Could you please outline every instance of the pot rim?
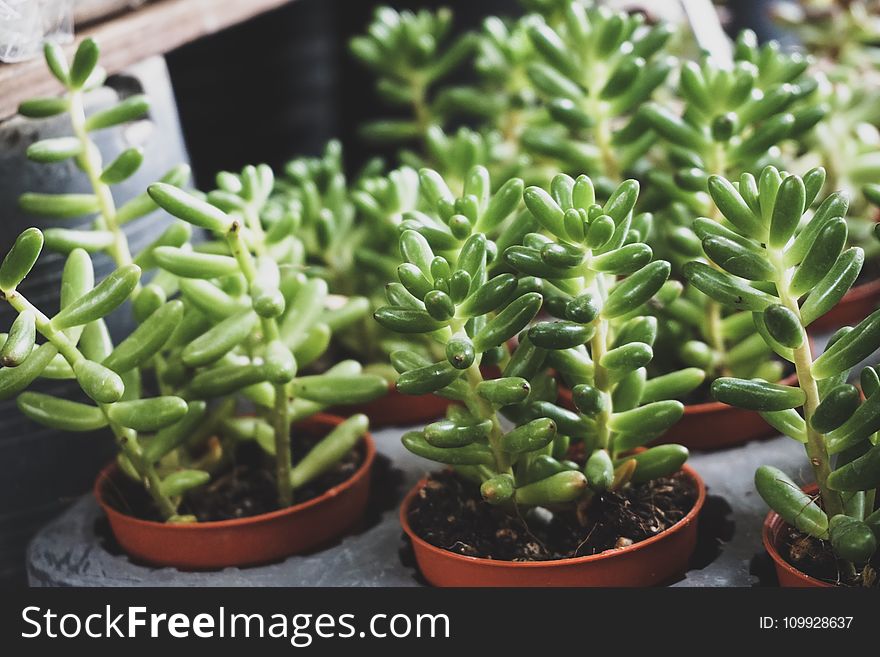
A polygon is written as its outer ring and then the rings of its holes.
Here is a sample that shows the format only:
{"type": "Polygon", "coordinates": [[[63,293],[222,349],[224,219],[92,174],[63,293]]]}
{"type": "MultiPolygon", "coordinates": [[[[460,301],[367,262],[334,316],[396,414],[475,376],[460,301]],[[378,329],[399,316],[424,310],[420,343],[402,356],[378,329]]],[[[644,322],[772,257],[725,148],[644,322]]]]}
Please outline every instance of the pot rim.
{"type": "Polygon", "coordinates": [[[659,534],[623,548],[612,548],[597,554],[543,561],[508,561],[461,555],[433,545],[417,535],[409,524],[407,512],[415,496],[427,482],[428,476],[423,477],[409,491],[401,504],[399,515],[402,528],[413,543],[430,552],[459,562],[472,564],[477,563],[490,568],[554,568],[572,566],[609,559],[627,553],[631,553],[647,547],[683,529],[695,521],[704,504],[706,497],[706,487],[704,481],[693,468],[686,464],[680,469],[687,474],[697,487],[697,497],[690,511],[680,520],[659,534]]]}
{"type": "MultiPolygon", "coordinates": [[[[322,503],[328,499],[337,496],[352,487],[370,473],[376,454],[376,445],[371,433],[367,431],[361,438],[365,451],[364,459],[359,467],[348,479],[333,487],[316,497],[295,505],[267,513],[227,520],[190,523],[168,523],[146,520],[122,512],[110,505],[105,499],[103,493],[104,484],[118,468],[117,462],[112,461],[99,472],[93,487],[93,494],[106,514],[127,523],[145,528],[160,529],[167,531],[202,531],[240,527],[271,520],[299,512],[322,503]]],[[[297,424],[307,424],[311,422],[327,426],[337,426],[344,421],[340,416],[324,413],[318,413],[297,424]]]]}
{"type": "MultiPolygon", "coordinates": [[[[777,568],[782,568],[797,578],[817,587],[837,588],[834,584],[813,577],[805,573],[788,562],[778,550],[772,536],[775,528],[779,526],[788,524],[777,512],[771,509],[764,519],[762,530],[762,541],[764,546],[777,568]]],[[[802,488],[805,493],[818,493],[818,487],[815,483],[802,488]]]]}
{"type": "Polygon", "coordinates": [[[858,300],[875,295],[880,291],[880,277],[854,286],[843,296],[841,303],[847,301],[858,300]]]}

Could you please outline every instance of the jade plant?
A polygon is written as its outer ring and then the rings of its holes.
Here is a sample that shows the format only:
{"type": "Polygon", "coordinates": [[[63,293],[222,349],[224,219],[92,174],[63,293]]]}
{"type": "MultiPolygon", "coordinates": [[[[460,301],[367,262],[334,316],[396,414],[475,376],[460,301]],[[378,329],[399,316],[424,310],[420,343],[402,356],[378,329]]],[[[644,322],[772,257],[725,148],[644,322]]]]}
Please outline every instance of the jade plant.
{"type": "Polygon", "coordinates": [[[880,346],[880,312],[875,312],[853,328],[843,328],[832,337],[823,355],[815,358],[807,334],[808,326],[836,305],[857,278],[865,257],[859,247],[846,247],[845,205],[837,194],[827,197],[813,214],[803,215],[820,187],[796,175],[779,174],[773,169],[764,169],[759,187],[743,184],[737,186],[723,178],[710,177],[710,191],[723,216],[716,222],[701,220],[694,226],[714,267],[701,262],[690,262],[683,270],[690,283],[721,304],[752,313],[755,330],[777,354],[795,365],[797,385],[781,385],[755,378],[722,377],[712,382],[712,394],[720,401],[757,411],[781,432],[803,443],[820,492],[815,501],[779,469],[761,466],[756,475],[756,485],[763,499],[788,522],[810,536],[829,541],[837,557],[859,570],[872,558],[877,545],[878,513],[874,511],[876,487],[880,486],[880,447],[875,446],[880,404],[876,370],[869,367],[860,372],[863,400],[858,389],[847,382],[852,370],[880,346]]]}
{"type": "MultiPolygon", "coordinates": [[[[411,228],[401,232],[399,281],[386,286],[389,304],[375,312],[378,323],[402,333],[426,335],[443,347],[444,356],[433,361],[403,349],[390,356],[400,375],[396,387],[407,395],[434,392],[454,401],[446,418],[405,434],[402,443],[417,455],[453,466],[461,476],[479,483],[484,500],[513,512],[518,507],[587,503],[594,493],[639,483],[679,471],[688,454],[681,446],[666,445],[633,454],[633,450],[661,434],[679,418],[684,408],[671,398],[698,385],[704,378],[701,371],[685,371],[647,382],[644,367],[650,359],[656,320],[642,313],[647,302],[668,281],[669,264],[651,261],[650,247],[629,239],[638,187],[632,180],[621,186],[604,207],[596,204],[591,180],[558,176],[550,194],[536,187],[525,190],[525,201],[535,222],[533,230],[503,249],[480,230],[495,205],[495,197],[479,196],[474,208],[476,220],[466,239],[441,250],[433,248],[429,239],[411,228]],[[559,404],[555,370],[572,386],[577,413],[559,404]],[[542,307],[564,309],[565,321],[534,321],[542,307]],[[556,240],[537,232],[543,226],[556,240]],[[579,451],[580,463],[570,460],[579,451]],[[630,275],[618,284],[619,274],[630,275]]],[[[421,171],[422,186],[437,188],[442,180],[435,171],[421,171]]]]}
{"type": "Polygon", "coordinates": [[[267,166],[245,167],[240,174],[218,174],[218,187],[204,200],[173,185],[184,181],[189,169],[178,167],[166,179],[117,209],[110,186],[132,174],[143,160],[138,149],[127,149],[106,168],[89,132],[138,117],[148,106],[144,98],[127,99],[118,106],[85,116],[82,95],[101,82],[97,44],[87,38],[69,66],[57,46],[46,46],[47,65],[68,90],[63,98],[26,101],[21,113],[38,118],[68,112],[75,136],[37,142],[27,150],[30,158],[51,163],[74,157],[91,182],[93,194],[23,194],[23,207],[60,219],[95,214],[92,230],[48,229],[45,242],[68,255],[61,281],[60,311],[52,317],[33,305],[18,288],[44,247],[44,234],[34,227],[22,233],[0,267],[0,295],[18,314],[0,348],[0,394],[5,399],[17,395],[20,410],[33,420],[61,430],[90,431],[110,427],[120,450],[118,463],[122,471],[144,486],[159,518],[179,522],[195,520],[186,510],[185,495],[231,464],[240,441],[257,441],[273,467],[280,507],[294,503],[297,490],[336,464],[365,433],[366,417],[352,416],[304,455],[291,454],[291,425],[331,405],[369,400],[388,389],[384,378],[363,373],[357,361],[340,361],[321,376],[297,376],[297,365],[306,366],[324,353],[334,330],[353,322],[368,309],[355,298],[328,303],[326,283],[303,273],[291,216],[263,218],[275,177],[267,166]],[[131,254],[121,225],[160,206],[186,220],[173,223],[140,253],[131,254]],[[139,325],[115,347],[103,320],[128,299],[139,325]],[[38,378],[77,380],[86,398],[70,399],[24,390],[38,378]],[[96,286],[90,252],[107,251],[118,267],[96,286]],[[217,238],[192,246],[193,225],[217,238]],[[243,400],[257,410],[252,416],[240,416],[243,400]],[[144,396],[143,389],[158,390],[158,396],[144,396]],[[148,283],[141,285],[144,271],[151,273],[148,283]]]}

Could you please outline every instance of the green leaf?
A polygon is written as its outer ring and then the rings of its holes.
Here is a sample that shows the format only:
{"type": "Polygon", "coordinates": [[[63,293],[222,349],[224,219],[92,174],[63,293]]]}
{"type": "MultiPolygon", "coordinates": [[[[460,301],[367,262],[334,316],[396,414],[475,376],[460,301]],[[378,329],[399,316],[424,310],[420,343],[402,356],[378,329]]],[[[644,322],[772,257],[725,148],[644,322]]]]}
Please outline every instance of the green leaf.
{"type": "Polygon", "coordinates": [[[151,398],[119,402],[109,406],[107,412],[110,420],[123,426],[140,431],[155,431],[169,426],[180,420],[186,415],[188,408],[187,402],[177,396],[162,396],[151,398]]]}
{"type": "Polygon", "coordinates": [[[50,228],[45,230],[44,235],[46,246],[52,251],[63,253],[69,253],[76,249],[82,249],[89,253],[99,252],[109,248],[115,241],[115,236],[112,232],[103,230],[79,230],[59,228],[50,228]]]}
{"type": "Polygon", "coordinates": [[[712,384],[711,389],[713,397],[717,400],[730,405],[756,411],[780,411],[801,406],[805,403],[805,393],[800,388],[778,384],[774,384],[761,380],[749,380],[726,377],[722,377],[715,380],[712,384]]]}
{"type": "Polygon", "coordinates": [[[848,370],[872,354],[876,349],[880,348],[880,310],[877,310],[859,323],[854,329],[843,336],[835,342],[820,356],[814,361],[811,369],[814,377],[818,379],[824,379],[848,370]]]}
{"type": "Polygon", "coordinates": [[[722,304],[737,309],[746,309],[758,312],[764,311],[768,306],[778,303],[776,298],[749,285],[723,272],[718,271],[704,263],[693,261],[685,264],[683,270],[685,278],[706,295],[722,304]]]}
{"type": "Polygon", "coordinates": [[[125,150],[109,165],[105,168],[100,177],[101,181],[107,184],[112,185],[119,184],[127,179],[136,172],[143,162],[143,149],[137,147],[133,147],[125,150]]]}
{"type": "Polygon", "coordinates": [[[60,45],[51,41],[47,41],[44,45],[44,54],[47,65],[52,74],[65,86],[69,86],[70,82],[70,71],[66,57],[60,45]]]}
{"type": "Polygon", "coordinates": [[[173,472],[165,477],[160,484],[160,490],[163,495],[170,497],[176,497],[182,495],[188,491],[207,484],[211,478],[209,473],[201,470],[187,469],[173,472]]]}
{"type": "Polygon", "coordinates": [[[798,297],[815,287],[829,272],[837,261],[846,244],[848,233],[846,220],[842,218],[836,218],[826,223],[816,237],[815,241],[800,264],[796,269],[790,283],[790,293],[798,297]]]}
{"type": "Polygon", "coordinates": [[[22,364],[12,368],[8,367],[0,368],[0,399],[9,399],[23,390],[40,375],[58,353],[56,348],[50,343],[44,343],[32,351],[22,364]]]}
{"type": "Polygon", "coordinates": [[[189,193],[171,184],[161,182],[148,186],[148,194],[157,205],[176,217],[197,226],[220,233],[224,233],[230,229],[232,221],[228,215],[209,203],[199,200],[189,193]]]}
{"type": "Polygon", "coordinates": [[[435,447],[429,444],[425,439],[423,432],[419,431],[408,431],[402,437],[402,443],[410,452],[427,459],[451,465],[479,465],[494,466],[495,459],[491,449],[488,445],[481,443],[475,443],[462,447],[447,448],[435,447]]]}
{"type": "Polygon", "coordinates": [[[768,243],[771,248],[777,249],[786,245],[797,228],[806,206],[806,190],[804,181],[799,176],[791,175],[784,179],[780,186],[775,199],[772,211],[768,243]]]}
{"type": "Polygon", "coordinates": [[[145,462],[154,463],[192,437],[194,432],[199,428],[207,410],[207,404],[203,401],[190,401],[185,415],[178,421],[162,429],[144,445],[143,455],[145,462]]]}
{"type": "Polygon", "coordinates": [[[868,563],[876,552],[878,539],[870,526],[862,520],[844,515],[839,514],[832,517],[829,524],[830,538],[835,554],[842,559],[860,565],[868,563]]]}
{"type": "Polygon", "coordinates": [[[814,321],[832,309],[850,289],[861,271],[864,261],[864,251],[858,247],[852,247],[843,252],[831,268],[809,293],[801,306],[801,320],[804,326],[808,326],[814,321]]]}
{"type": "Polygon", "coordinates": [[[71,303],[60,311],[52,320],[52,325],[56,328],[62,329],[85,324],[104,317],[126,300],[139,282],[141,270],[134,264],[122,266],[113,272],[93,289],[71,303]]]}
{"type": "Polygon", "coordinates": [[[731,183],[722,177],[713,175],[709,177],[708,186],[709,193],[720,211],[743,235],[757,239],[763,240],[766,230],[739,193],[731,183]]]}
{"type": "Polygon", "coordinates": [[[760,466],[755,475],[755,485],[763,500],[788,523],[803,532],[820,539],[828,539],[828,519],[826,514],[815,502],[812,498],[801,490],[790,477],[777,468],[768,466],[760,466]]]}
{"type": "Polygon", "coordinates": [[[671,267],[669,263],[662,260],[653,262],[619,282],[613,287],[607,298],[601,313],[605,317],[611,319],[630,312],[646,302],[658,292],[670,275],[671,267]]]}
{"type": "Polygon", "coordinates": [[[57,218],[73,218],[98,212],[100,208],[97,197],[92,194],[46,194],[29,192],[22,194],[19,198],[19,206],[26,212],[33,214],[57,218]]]}
{"type": "Polygon", "coordinates": [[[96,112],[87,118],[85,125],[87,131],[93,131],[115,126],[124,123],[140,118],[150,110],[150,101],[145,95],[135,95],[127,98],[113,107],[96,112]]]}
{"type": "Polygon", "coordinates": [[[61,137],[57,138],[45,139],[34,143],[29,146],[26,151],[26,155],[30,160],[41,163],[49,163],[60,162],[79,155],[82,151],[82,145],[79,139],[75,137],[61,137]]]}
{"type": "Polygon", "coordinates": [[[7,367],[15,367],[22,364],[31,353],[35,345],[36,333],[34,313],[30,310],[25,310],[18,314],[11,327],[8,335],[0,348],[0,365],[7,367]]]}
{"type": "Polygon", "coordinates": [[[382,377],[371,374],[334,374],[329,372],[321,375],[298,377],[291,382],[290,386],[293,396],[329,405],[347,405],[363,403],[377,398],[387,393],[389,384],[382,377]]]}
{"type": "Polygon", "coordinates": [[[669,476],[679,471],[688,458],[688,451],[684,446],[669,444],[649,448],[630,457],[626,457],[626,460],[633,459],[636,463],[636,468],[630,481],[636,485],[662,477],[669,476]]]}
{"type": "Polygon", "coordinates": [[[44,98],[36,98],[23,101],[19,106],[18,110],[20,115],[30,118],[45,118],[57,115],[66,112],[69,106],[68,98],[62,97],[46,97],[44,98]]]}
{"type": "Polygon", "coordinates": [[[0,289],[8,294],[14,290],[28,274],[38,258],[43,246],[43,235],[39,229],[31,227],[27,229],[20,234],[0,265],[0,289]]]}
{"type": "Polygon", "coordinates": [[[184,307],[181,301],[175,299],[161,306],[155,311],[104,359],[103,365],[118,373],[123,373],[138,367],[156,355],[169,338],[183,317],[184,307]]]}
{"type": "Polygon", "coordinates": [[[71,87],[76,88],[82,87],[91,75],[97,64],[100,52],[97,42],[94,38],[88,37],[81,42],[76,51],[69,72],[69,82],[71,87]]]}
{"type": "Polygon", "coordinates": [[[473,338],[474,349],[478,352],[484,352],[490,349],[501,345],[525,328],[540,310],[543,300],[541,294],[530,292],[516,299],[497,315],[490,320],[473,338]]]}
{"type": "Polygon", "coordinates": [[[362,414],[357,414],[350,417],[336,427],[326,436],[322,439],[304,456],[300,459],[290,474],[291,485],[295,491],[335,466],[344,457],[353,450],[367,432],[369,422],[367,417],[362,414]]]}
{"type": "Polygon", "coordinates": [[[211,279],[234,274],[239,271],[239,265],[235,258],[228,256],[203,253],[170,246],[161,246],[153,249],[152,254],[158,266],[175,275],[186,278],[211,279]]]}
{"type": "Polygon", "coordinates": [[[587,480],[583,473],[571,470],[567,470],[555,474],[542,480],[516,488],[515,497],[517,504],[528,506],[536,506],[558,504],[563,504],[577,500],[583,495],[587,487],[587,480]]]}
{"type": "Polygon", "coordinates": [[[25,392],[18,396],[17,402],[19,410],[30,419],[49,427],[66,431],[83,432],[95,431],[107,426],[108,422],[101,410],[95,406],[67,400],[41,393],[31,392],[25,392]]]}
{"type": "Polygon", "coordinates": [[[829,391],[824,397],[810,419],[812,427],[820,433],[828,433],[842,426],[854,413],[860,405],[860,392],[855,386],[848,384],[842,384],[829,391]]]}
{"type": "Polygon", "coordinates": [[[101,403],[112,403],[121,399],[125,391],[125,386],[119,375],[99,363],[84,358],[73,364],[73,370],[78,382],[86,394],[95,401],[101,403]]]}

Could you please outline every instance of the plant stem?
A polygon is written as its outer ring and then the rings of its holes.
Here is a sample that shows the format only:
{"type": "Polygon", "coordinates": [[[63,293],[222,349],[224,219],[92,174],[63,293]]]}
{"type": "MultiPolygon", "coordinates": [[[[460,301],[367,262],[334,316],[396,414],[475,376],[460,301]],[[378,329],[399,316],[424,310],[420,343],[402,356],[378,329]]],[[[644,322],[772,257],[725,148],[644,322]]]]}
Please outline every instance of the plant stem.
{"type": "Polygon", "coordinates": [[[493,426],[488,439],[495,458],[497,473],[510,472],[511,466],[509,455],[501,449],[500,442],[503,432],[494,407],[491,403],[481,397],[476,391],[478,384],[482,382],[483,378],[479,368],[479,360],[466,370],[466,379],[471,389],[471,393],[465,401],[468,410],[478,418],[491,420],[493,426]]]}
{"type": "MultiPolygon", "coordinates": [[[[276,455],[276,482],[279,504],[283,507],[289,507],[293,502],[293,491],[290,480],[291,466],[291,432],[289,410],[290,396],[287,385],[279,384],[275,386],[275,400],[272,412],[272,422],[276,455]]],[[[236,259],[249,287],[253,285],[257,275],[255,262],[252,254],[245,246],[241,233],[242,224],[236,219],[225,236],[231,253],[236,259]]],[[[280,333],[276,320],[272,318],[261,318],[264,345],[279,338],[280,333]]]]}
{"type": "MultiPolygon", "coordinates": [[[[70,93],[70,102],[69,113],[73,130],[81,145],[82,153],[80,160],[99,204],[99,222],[102,228],[111,232],[115,238],[109,249],[109,254],[118,266],[131,265],[132,259],[127,239],[116,219],[116,206],[109,186],[101,181],[102,165],[101,153],[89,137],[86,127],[86,119],[83,102],[83,92],[78,90],[70,93]]],[[[133,296],[140,292],[139,282],[133,296]]]]}
{"type": "MultiPolygon", "coordinates": [[[[711,365],[716,376],[726,376],[730,374],[727,362],[727,351],[722,328],[722,309],[721,304],[706,296],[706,301],[704,309],[706,330],[705,335],[713,352],[713,361],[711,365]]],[[[727,176],[727,154],[723,143],[716,143],[710,155],[710,171],[712,175],[727,176]]],[[[719,223],[722,219],[722,215],[718,207],[712,202],[710,214],[713,220],[719,223]]],[[[719,267],[710,260],[708,264],[720,271],[719,267]]]]}
{"type": "MultiPolygon", "coordinates": [[[[806,397],[803,407],[807,441],[805,448],[816,478],[825,512],[831,517],[844,512],[844,503],[840,493],[830,490],[827,485],[827,479],[831,472],[831,459],[826,447],[824,435],[812,428],[812,418],[821,400],[819,395],[817,383],[811,372],[813,361],[810,345],[805,326],[803,330],[804,335],[802,345],[794,350],[794,362],[799,386],[804,392],[806,397]]],[[[776,285],[782,302],[800,320],[800,309],[796,300],[789,291],[789,275],[785,273],[777,277],[776,285]]],[[[782,261],[780,256],[773,258],[777,263],[782,261]]]]}

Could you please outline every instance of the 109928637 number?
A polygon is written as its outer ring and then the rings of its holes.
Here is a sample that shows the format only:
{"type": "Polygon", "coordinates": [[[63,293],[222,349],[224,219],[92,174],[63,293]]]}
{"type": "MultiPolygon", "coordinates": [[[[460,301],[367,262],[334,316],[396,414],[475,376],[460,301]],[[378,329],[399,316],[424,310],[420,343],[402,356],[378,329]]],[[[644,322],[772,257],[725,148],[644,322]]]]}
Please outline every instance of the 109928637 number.
{"type": "Polygon", "coordinates": [[[781,626],[785,629],[850,629],[853,620],[852,616],[827,617],[825,616],[788,616],[781,618],[782,622],[781,626]]]}

